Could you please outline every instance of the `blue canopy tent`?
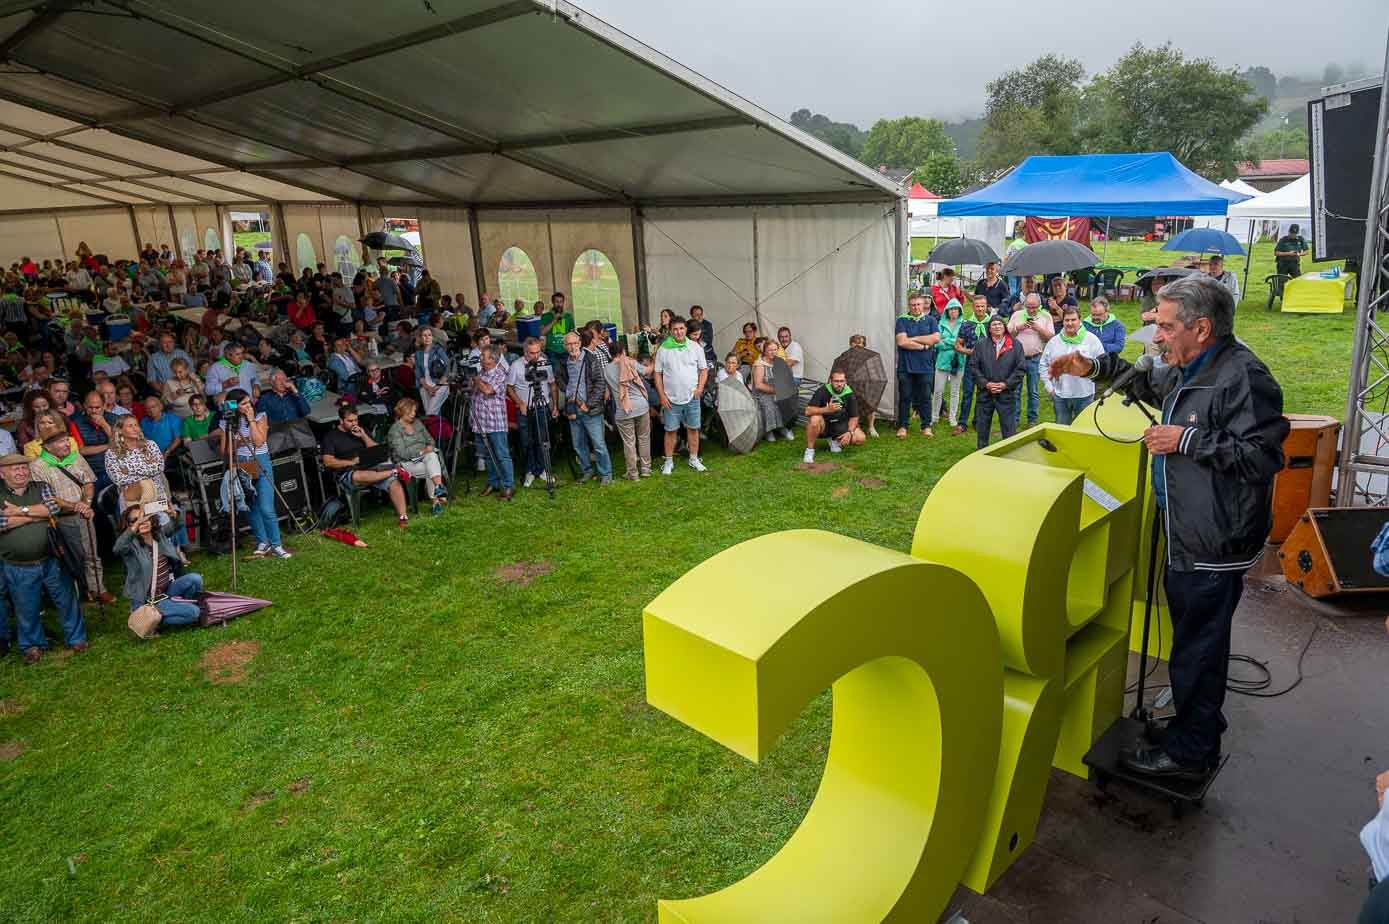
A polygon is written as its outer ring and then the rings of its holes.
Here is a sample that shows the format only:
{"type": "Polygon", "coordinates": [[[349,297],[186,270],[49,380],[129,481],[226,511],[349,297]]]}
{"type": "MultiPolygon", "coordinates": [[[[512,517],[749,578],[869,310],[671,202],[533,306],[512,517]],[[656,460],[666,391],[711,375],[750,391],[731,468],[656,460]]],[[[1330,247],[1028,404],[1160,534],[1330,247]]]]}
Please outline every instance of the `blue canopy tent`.
{"type": "Polygon", "coordinates": [[[1219,186],[1190,171],[1167,152],[1154,153],[1047,156],[1030,156],[1013,172],[985,189],[938,204],[939,216],[980,216],[991,215],[1123,217],[1225,215],[1230,205],[1251,197],[1219,186]]]}

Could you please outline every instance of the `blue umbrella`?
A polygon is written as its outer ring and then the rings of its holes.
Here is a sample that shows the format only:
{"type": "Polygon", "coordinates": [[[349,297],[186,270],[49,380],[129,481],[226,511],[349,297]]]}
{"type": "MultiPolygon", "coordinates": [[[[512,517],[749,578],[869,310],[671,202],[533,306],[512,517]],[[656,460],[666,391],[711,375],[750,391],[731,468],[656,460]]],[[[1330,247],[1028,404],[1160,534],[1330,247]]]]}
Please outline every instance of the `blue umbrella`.
{"type": "Polygon", "coordinates": [[[1227,232],[1213,228],[1192,228],[1178,234],[1163,245],[1161,249],[1197,253],[1215,252],[1225,255],[1245,255],[1246,251],[1236,238],[1227,232]]]}

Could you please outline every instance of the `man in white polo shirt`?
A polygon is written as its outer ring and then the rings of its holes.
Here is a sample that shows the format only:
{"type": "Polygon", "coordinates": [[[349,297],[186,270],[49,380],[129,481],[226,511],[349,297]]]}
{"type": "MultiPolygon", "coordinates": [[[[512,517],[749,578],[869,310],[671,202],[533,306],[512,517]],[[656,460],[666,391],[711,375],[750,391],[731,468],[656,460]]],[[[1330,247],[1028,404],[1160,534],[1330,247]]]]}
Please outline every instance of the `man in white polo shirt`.
{"type": "Polygon", "coordinates": [[[685,427],[690,467],[700,472],[707,471],[699,457],[699,435],[701,423],[701,400],[708,374],[708,366],[703,349],[687,340],[685,319],[676,317],[669,323],[670,336],[661,344],[655,358],[654,382],[659,396],[665,433],[662,475],[670,475],[673,471],[673,457],[680,428],[685,427]]]}

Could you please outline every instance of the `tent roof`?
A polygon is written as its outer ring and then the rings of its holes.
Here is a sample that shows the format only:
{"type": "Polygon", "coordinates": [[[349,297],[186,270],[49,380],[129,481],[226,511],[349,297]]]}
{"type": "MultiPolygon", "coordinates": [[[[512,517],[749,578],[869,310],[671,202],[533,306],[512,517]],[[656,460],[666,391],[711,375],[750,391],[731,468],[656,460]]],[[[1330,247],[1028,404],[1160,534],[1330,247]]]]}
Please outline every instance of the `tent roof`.
{"type": "Polygon", "coordinates": [[[904,193],[893,182],[563,0],[446,0],[396,5],[384,16],[379,0],[309,0],[279,5],[272,17],[251,17],[219,0],[0,0],[0,57],[7,59],[6,80],[0,86],[0,184],[13,187],[25,208],[120,204],[343,200],[460,205],[663,204],[759,201],[892,201],[904,193]]]}
{"type": "Polygon", "coordinates": [[[1248,197],[1244,194],[1226,190],[1185,168],[1168,152],[1153,153],[1049,156],[1030,156],[1016,170],[990,186],[941,205],[940,215],[1122,216],[1141,217],[1164,215],[1225,215],[1228,205],[1248,197]]]}
{"type": "Polygon", "coordinates": [[[1241,179],[1235,178],[1235,179],[1222,181],[1220,185],[1224,188],[1253,197],[1264,196],[1264,191],[1260,190],[1241,179]]]}
{"type": "Polygon", "coordinates": [[[1228,214],[1232,218],[1261,219],[1293,219],[1310,221],[1311,211],[1311,178],[1309,174],[1275,190],[1231,207],[1228,214]]]}
{"type": "Polygon", "coordinates": [[[937,200],[941,197],[925,188],[920,182],[914,182],[911,188],[909,198],[918,200],[922,199],[937,200]]]}

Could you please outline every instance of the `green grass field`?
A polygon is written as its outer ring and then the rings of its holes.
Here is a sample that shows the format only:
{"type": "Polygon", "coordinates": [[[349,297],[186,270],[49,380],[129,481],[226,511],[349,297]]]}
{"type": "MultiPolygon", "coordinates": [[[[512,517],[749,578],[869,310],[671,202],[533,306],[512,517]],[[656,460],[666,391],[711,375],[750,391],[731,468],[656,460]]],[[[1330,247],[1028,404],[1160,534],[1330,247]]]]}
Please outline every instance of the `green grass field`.
{"type": "MultiPolygon", "coordinates": [[[[741,458],[710,448],[706,476],[680,466],[669,480],[562,488],[554,504],[533,489],[508,505],[474,497],[457,499],[441,519],[419,518],[403,533],[380,507],[371,508],[361,532],[372,548],[358,551],[315,537],[289,537],[296,559],[242,564],[240,591],[271,598],[276,605],[221,630],[175,631],[149,644],[130,641],[116,607],[89,612],[92,651],[25,669],[13,655],[0,664],[0,798],[7,820],[0,877],[0,921],[637,921],[654,919],[655,899],[700,894],[740,879],[778,850],[809,804],[824,761],[829,725],[828,695],[817,699],[762,766],[754,766],[644,705],[640,620],[643,605],[691,566],[739,541],[784,528],[821,527],[905,552],[922,502],[945,469],[973,449],[972,437],[898,440],[887,436],[843,458],[838,470],[819,475],[796,471],[800,445],[768,444],[741,458]],[[526,587],[514,579],[518,564],[536,573],[526,587]]],[[[1258,292],[1241,305],[1237,330],[1284,384],[1288,411],[1342,414],[1353,314],[1312,317],[1265,313],[1258,292]]],[[[709,606],[746,607],[769,587],[766,574],[748,573],[744,586],[708,588],[709,606]]],[[[226,558],[198,563],[212,588],[228,586],[226,558]]],[[[1132,325],[1137,309],[1127,304],[1118,313],[1132,325]]]]}

